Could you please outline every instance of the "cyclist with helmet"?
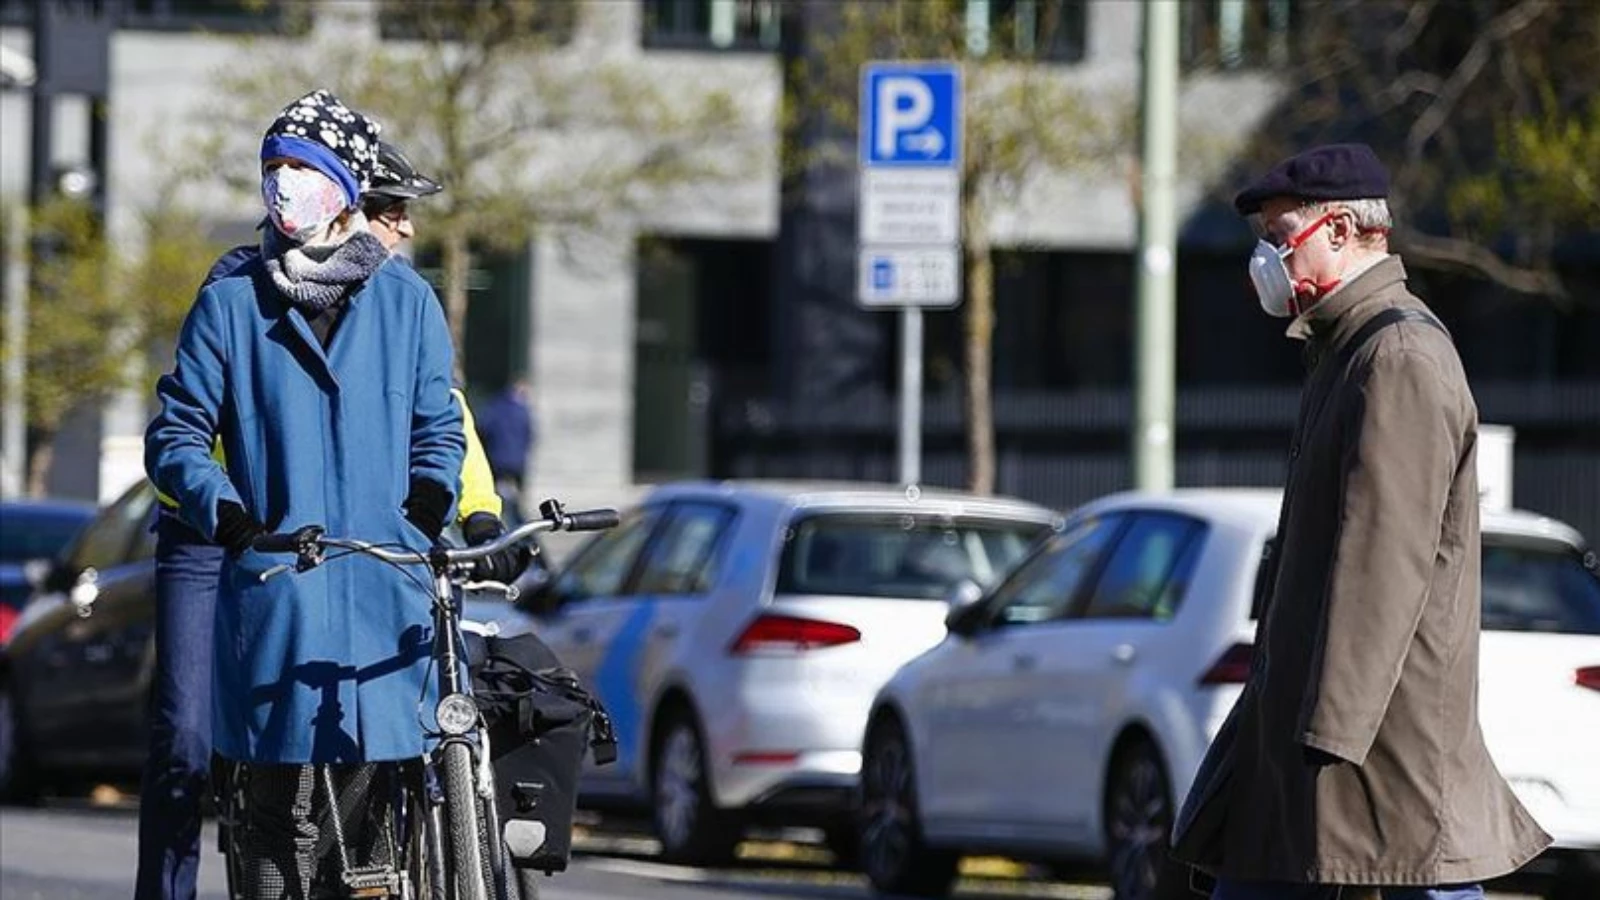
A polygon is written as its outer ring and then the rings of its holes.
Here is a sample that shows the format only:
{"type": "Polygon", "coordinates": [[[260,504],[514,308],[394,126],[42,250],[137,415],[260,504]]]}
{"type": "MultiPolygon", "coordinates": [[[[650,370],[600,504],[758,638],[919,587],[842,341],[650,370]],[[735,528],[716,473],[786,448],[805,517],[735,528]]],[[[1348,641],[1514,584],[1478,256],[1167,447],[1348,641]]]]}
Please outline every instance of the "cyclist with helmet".
{"type": "MultiPolygon", "coordinates": [[[[150,749],[142,782],[136,900],[190,900],[196,896],[202,797],[208,785],[211,752],[211,696],[213,660],[213,620],[225,549],[178,518],[175,500],[158,492],[160,504],[156,525],[157,656],[150,710],[150,749]]],[[[361,207],[373,235],[390,251],[414,234],[405,203],[441,191],[438,183],[418,173],[398,148],[381,140],[369,188],[362,196],[361,207]]],[[[479,544],[504,533],[501,499],[495,494],[490,470],[462,391],[452,390],[462,414],[466,451],[458,487],[457,520],[468,543],[479,544]]],[[[530,554],[521,547],[481,562],[476,577],[510,583],[528,565],[530,554]]],[[[210,268],[205,285],[232,274],[261,256],[259,244],[247,244],[229,250],[210,268]]],[[[214,457],[224,462],[220,440],[214,444],[214,457]]]]}

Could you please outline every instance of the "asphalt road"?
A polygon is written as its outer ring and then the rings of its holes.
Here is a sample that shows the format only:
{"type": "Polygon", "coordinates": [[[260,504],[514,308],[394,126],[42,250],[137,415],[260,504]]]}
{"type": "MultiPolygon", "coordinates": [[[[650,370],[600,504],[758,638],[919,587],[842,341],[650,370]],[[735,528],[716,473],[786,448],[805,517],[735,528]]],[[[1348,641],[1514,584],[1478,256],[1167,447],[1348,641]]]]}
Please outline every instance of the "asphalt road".
{"type": "MultiPolygon", "coordinates": [[[[0,898],[7,900],[127,900],[131,898],[137,843],[135,814],[128,810],[0,808],[0,898]]],[[[802,866],[758,861],[740,869],[709,871],[661,865],[646,858],[647,843],[603,838],[589,841],[571,871],[544,881],[540,900],[865,900],[873,896],[859,876],[830,871],[819,866],[802,866]]],[[[976,878],[963,880],[958,896],[967,900],[999,900],[1022,897],[1056,900],[1106,900],[1110,892],[1103,887],[976,878]]],[[[201,900],[225,900],[219,856],[214,853],[214,835],[208,828],[201,866],[201,900]]],[[[1512,900],[1512,895],[1496,895],[1496,900],[1512,900]]]]}
{"type": "MultiPolygon", "coordinates": [[[[7,900],[130,900],[137,847],[136,817],[130,810],[0,808],[0,898],[7,900]]],[[[847,900],[863,900],[872,896],[859,876],[830,871],[821,867],[755,863],[741,869],[712,871],[662,865],[644,857],[645,841],[591,839],[572,870],[542,882],[541,900],[847,900]],[[600,856],[596,850],[625,854],[600,856]]],[[[973,899],[1029,897],[1068,900],[1101,900],[1110,894],[1103,887],[1034,884],[982,879],[966,882],[960,896],[973,899]]],[[[201,865],[201,900],[225,900],[220,858],[214,851],[214,834],[208,826],[201,865]]]]}

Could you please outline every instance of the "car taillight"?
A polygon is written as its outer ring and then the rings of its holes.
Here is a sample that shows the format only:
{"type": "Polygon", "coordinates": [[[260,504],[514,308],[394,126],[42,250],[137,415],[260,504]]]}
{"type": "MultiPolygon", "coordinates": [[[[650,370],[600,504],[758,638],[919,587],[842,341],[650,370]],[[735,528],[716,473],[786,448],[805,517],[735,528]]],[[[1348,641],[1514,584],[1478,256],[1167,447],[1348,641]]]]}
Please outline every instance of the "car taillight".
{"type": "Polygon", "coordinates": [[[1228,648],[1202,676],[1198,682],[1202,685],[1225,685],[1246,683],[1249,678],[1253,654],[1253,645],[1246,643],[1236,643],[1228,648]]]}
{"type": "Polygon", "coordinates": [[[1579,686],[1600,691],[1600,666],[1592,666],[1578,669],[1575,678],[1575,683],[1579,686]]]}
{"type": "Polygon", "coordinates": [[[737,655],[760,651],[802,651],[854,643],[861,639],[861,632],[850,625],[789,616],[768,614],[756,618],[735,641],[729,649],[732,654],[737,655]]]}

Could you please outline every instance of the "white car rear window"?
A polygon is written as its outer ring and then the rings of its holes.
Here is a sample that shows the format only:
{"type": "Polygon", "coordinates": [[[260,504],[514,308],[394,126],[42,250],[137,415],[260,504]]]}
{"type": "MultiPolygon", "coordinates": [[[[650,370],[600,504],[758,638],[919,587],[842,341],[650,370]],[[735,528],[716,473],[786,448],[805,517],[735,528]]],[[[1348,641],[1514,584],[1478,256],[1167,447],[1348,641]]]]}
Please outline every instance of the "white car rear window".
{"type": "MultiPolygon", "coordinates": [[[[1545,540],[1485,534],[1482,549],[1482,629],[1492,631],[1537,632],[1600,635],[1600,579],[1592,555],[1586,556],[1571,545],[1545,540]]],[[[1257,618],[1271,586],[1263,582],[1274,573],[1269,562],[1258,570],[1251,620],[1257,618]]]]}
{"type": "Polygon", "coordinates": [[[1600,635],[1600,577],[1576,550],[1564,544],[1541,542],[1503,542],[1486,536],[1483,548],[1482,580],[1483,630],[1600,635]]]}
{"type": "Polygon", "coordinates": [[[786,532],[776,589],[779,594],[920,599],[942,599],[959,580],[970,579],[986,587],[1008,571],[1047,527],[1036,523],[901,514],[827,513],[809,515],[793,523],[786,532]]]}

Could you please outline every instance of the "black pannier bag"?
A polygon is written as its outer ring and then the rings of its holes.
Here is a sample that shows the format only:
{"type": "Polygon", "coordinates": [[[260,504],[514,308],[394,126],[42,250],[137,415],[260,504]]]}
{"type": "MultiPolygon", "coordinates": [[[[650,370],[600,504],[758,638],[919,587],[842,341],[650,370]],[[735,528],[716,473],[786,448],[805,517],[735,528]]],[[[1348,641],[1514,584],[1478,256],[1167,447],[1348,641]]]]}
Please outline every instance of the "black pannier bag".
{"type": "Polygon", "coordinates": [[[516,867],[553,873],[566,870],[570,859],[573,823],[585,749],[592,749],[596,765],[607,765],[617,758],[616,740],[609,714],[544,643],[531,633],[509,637],[467,635],[467,651],[474,692],[488,730],[497,792],[497,805],[510,858],[516,867]]]}

